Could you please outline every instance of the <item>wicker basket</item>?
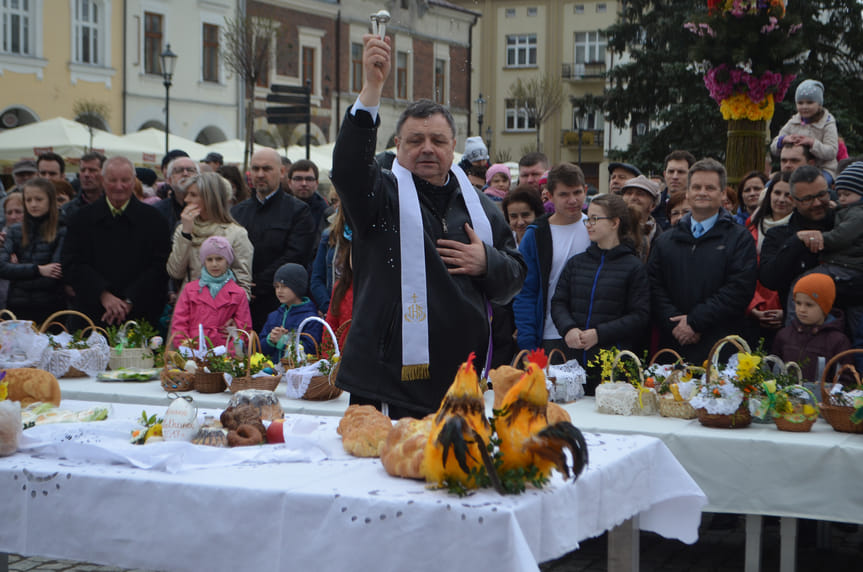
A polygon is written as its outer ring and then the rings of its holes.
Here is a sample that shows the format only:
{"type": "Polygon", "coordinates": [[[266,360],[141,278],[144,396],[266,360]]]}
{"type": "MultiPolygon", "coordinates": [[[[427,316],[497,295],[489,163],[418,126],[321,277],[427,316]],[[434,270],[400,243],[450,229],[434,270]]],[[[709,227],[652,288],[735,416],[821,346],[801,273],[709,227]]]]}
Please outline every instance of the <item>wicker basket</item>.
{"type": "MultiPolygon", "coordinates": [[[[151,350],[143,347],[138,348],[126,347],[122,346],[118,348],[112,348],[109,360],[109,369],[114,370],[129,368],[153,368],[153,354],[151,350]]],[[[129,320],[125,323],[120,330],[120,335],[125,335],[128,328],[138,326],[137,322],[129,320]]],[[[113,342],[109,338],[109,345],[113,342]]]]}
{"type": "Polygon", "coordinates": [[[727,415],[719,414],[710,414],[703,408],[696,409],[697,417],[700,423],[706,427],[732,429],[743,428],[747,427],[751,424],[752,418],[748,406],[748,400],[744,399],[735,413],[727,415]]]}
{"type": "MultiPolygon", "coordinates": [[[[305,400],[322,401],[334,399],[343,393],[340,388],[336,387],[334,382],[339,364],[335,364],[327,375],[318,375],[312,376],[309,384],[301,398],[305,400]]],[[[327,322],[315,316],[310,316],[302,321],[297,329],[297,341],[303,335],[308,335],[301,332],[307,323],[319,321],[330,335],[333,342],[334,352],[334,359],[340,357],[340,351],[337,337],[327,322]]],[[[286,376],[290,375],[290,372],[286,372],[286,376]]],[[[299,341],[296,344],[299,349],[299,341]]]]}
{"type": "MultiPolygon", "coordinates": [[[[273,391],[278,387],[281,377],[277,375],[253,377],[250,372],[250,362],[248,362],[245,376],[234,377],[228,388],[232,393],[249,389],[255,389],[273,391]]],[[[254,329],[250,332],[243,330],[238,330],[238,332],[245,334],[248,340],[248,346],[245,353],[250,356],[261,352],[261,346],[259,338],[254,329]]]]}
{"type": "Polygon", "coordinates": [[[199,366],[199,370],[193,374],[193,379],[194,389],[200,393],[206,393],[206,394],[223,392],[228,387],[224,379],[224,374],[220,372],[214,373],[201,371],[199,366]]]}
{"type": "Polygon", "coordinates": [[[653,415],[658,412],[657,395],[654,389],[644,387],[644,378],[642,365],[638,357],[632,351],[624,350],[619,352],[612,366],[610,381],[605,381],[597,386],[595,393],[595,400],[596,408],[599,413],[626,415],[653,415]],[[639,380],[642,390],[627,382],[615,382],[615,373],[618,363],[624,357],[628,357],[636,363],[639,380]]]}
{"type": "Polygon", "coordinates": [[[694,419],[697,415],[696,411],[687,400],[678,401],[672,396],[663,395],[658,398],[659,406],[659,412],[661,416],[666,417],[685,419],[694,419]]]}
{"type": "MultiPolygon", "coordinates": [[[[853,423],[850,416],[854,413],[855,407],[837,404],[827,389],[827,377],[832,367],[841,359],[850,355],[863,353],[863,349],[850,349],[836,355],[826,364],[820,381],[821,399],[820,407],[822,416],[832,426],[835,431],[851,433],[863,433],[863,423],[853,423]]],[[[834,383],[838,381],[843,371],[849,371],[860,387],[861,377],[852,364],[845,364],[838,368],[834,375],[834,383]]]]}
{"type": "MultiPolygon", "coordinates": [[[[60,310],[47,317],[39,329],[39,333],[46,333],[51,326],[57,326],[68,333],[66,326],[61,322],[56,321],[57,318],[64,315],[73,315],[81,318],[87,323],[86,327],[82,329],[82,335],[91,330],[99,332],[103,335],[109,344],[108,336],[105,330],[95,325],[93,321],[83,313],[73,310],[60,310]]],[[[67,371],[62,377],[65,378],[75,378],[88,377],[88,374],[74,367],[70,366],[67,371]]],[[[88,350],[78,350],[82,352],[88,350]]]]}
{"type": "Polygon", "coordinates": [[[165,346],[164,363],[163,367],[160,371],[160,379],[162,388],[168,392],[177,392],[190,391],[194,389],[194,373],[178,369],[173,370],[168,368],[168,364],[172,362],[172,358],[178,353],[171,349],[171,343],[174,335],[170,335],[165,346]]]}
{"type": "MultiPolygon", "coordinates": [[[[802,420],[796,420],[792,416],[789,420],[788,416],[774,416],[773,421],[778,429],[782,431],[795,432],[809,432],[816,421],[816,418],[807,418],[803,417],[802,420]]],[[[789,414],[793,416],[798,413],[795,409],[795,414],[789,414]]],[[[802,412],[798,414],[802,416],[802,412]]]]}

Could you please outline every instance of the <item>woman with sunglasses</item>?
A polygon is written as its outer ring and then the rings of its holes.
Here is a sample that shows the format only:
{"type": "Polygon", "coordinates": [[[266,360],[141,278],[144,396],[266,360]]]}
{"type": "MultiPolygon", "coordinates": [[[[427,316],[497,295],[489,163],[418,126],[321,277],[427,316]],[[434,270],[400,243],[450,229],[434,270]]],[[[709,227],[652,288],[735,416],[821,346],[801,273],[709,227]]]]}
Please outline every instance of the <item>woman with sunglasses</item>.
{"type": "Polygon", "coordinates": [[[180,216],[180,222],[174,231],[172,249],[167,264],[167,271],[171,277],[182,281],[183,285],[201,277],[200,247],[206,239],[212,236],[223,236],[230,243],[235,257],[230,267],[238,285],[244,289],[248,297],[251,287],[251,269],[253,248],[245,228],[237,223],[229,212],[233,193],[230,183],[220,175],[212,172],[206,172],[183,180],[180,185],[184,198],[185,206],[180,216]]]}
{"type": "Polygon", "coordinates": [[[635,253],[635,245],[641,243],[638,213],[630,209],[620,196],[608,194],[595,197],[589,206],[585,224],[592,243],[586,251],[571,258],[562,271],[551,304],[551,317],[568,347],[578,350],[576,358],[587,371],[586,394],[593,395],[600,380],[600,368],[591,365],[600,348],[616,347],[620,349],[640,350],[647,338],[650,302],[650,293],[646,268],[635,253]]]}

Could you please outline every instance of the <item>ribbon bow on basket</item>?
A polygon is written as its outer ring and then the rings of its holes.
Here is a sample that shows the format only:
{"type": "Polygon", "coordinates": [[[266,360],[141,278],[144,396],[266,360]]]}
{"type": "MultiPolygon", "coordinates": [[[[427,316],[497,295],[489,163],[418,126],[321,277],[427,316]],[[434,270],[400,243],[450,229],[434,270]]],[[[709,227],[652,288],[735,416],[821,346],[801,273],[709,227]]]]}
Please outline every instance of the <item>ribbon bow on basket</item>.
{"type": "Polygon", "coordinates": [[[286,370],[284,376],[287,383],[286,394],[288,398],[321,401],[334,399],[342,393],[341,389],[335,386],[334,382],[340,359],[340,353],[338,339],[329,324],[324,320],[315,316],[310,316],[301,322],[294,335],[294,341],[291,345],[295,352],[294,358],[297,363],[302,363],[303,350],[301,340],[303,335],[308,335],[303,332],[303,328],[309,323],[317,321],[321,323],[326,331],[331,337],[333,345],[333,355],[328,357],[317,356],[322,359],[286,370]]]}

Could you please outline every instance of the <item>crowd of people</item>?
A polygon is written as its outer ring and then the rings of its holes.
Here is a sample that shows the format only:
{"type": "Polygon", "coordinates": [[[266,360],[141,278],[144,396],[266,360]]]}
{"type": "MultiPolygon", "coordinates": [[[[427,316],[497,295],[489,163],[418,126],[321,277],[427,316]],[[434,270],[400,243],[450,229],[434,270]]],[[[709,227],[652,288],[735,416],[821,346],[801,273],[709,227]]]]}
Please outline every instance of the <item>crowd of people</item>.
{"type": "MultiPolygon", "coordinates": [[[[819,359],[863,344],[863,161],[840,157],[835,121],[823,107],[823,85],[807,79],[796,91],[798,111],[772,143],[780,171],[749,173],[732,189],[722,163],[680,149],[667,154],[661,176],[648,177],[630,163],[610,162],[608,192],[590,195],[580,166],[566,162],[552,165],[541,152],[522,156],[515,182],[506,165],[492,163],[482,138],[468,138],[461,163],[452,163],[457,134],[448,109],[425,99],[409,105],[397,122],[396,155],[374,154],[382,89],[391,69],[390,39],[364,36],[363,90],[345,115],[335,146],[329,197],[319,192],[319,168],[307,159],[292,163],[268,147],[256,150],[245,175],[213,153],[198,162],[179,149],[165,155],[160,174],[134,166],[128,159],[89,153],[80,158],[78,177],[69,183],[63,158],[51,152],[14,166],[15,187],[4,196],[0,271],[2,304],[19,318],[39,321],[60,308],[80,310],[102,326],[140,318],[161,326],[173,346],[197,335],[199,324],[213,343],[224,343],[228,327],[259,331],[265,353],[277,358],[285,352],[298,325],[309,316],[324,316],[345,343],[336,384],[350,392],[352,403],[372,403],[395,418],[435,411],[459,364],[473,351],[479,371],[510,362],[520,349],[557,349],[587,368],[589,394],[601,380],[594,360],[599,349],[614,347],[642,352],[671,347],[689,362],[701,364],[718,338],[737,333],[783,358],[800,362],[809,380],[817,376],[819,359]]],[[[323,332],[316,324],[302,340],[307,352],[314,352],[323,332]]]]}

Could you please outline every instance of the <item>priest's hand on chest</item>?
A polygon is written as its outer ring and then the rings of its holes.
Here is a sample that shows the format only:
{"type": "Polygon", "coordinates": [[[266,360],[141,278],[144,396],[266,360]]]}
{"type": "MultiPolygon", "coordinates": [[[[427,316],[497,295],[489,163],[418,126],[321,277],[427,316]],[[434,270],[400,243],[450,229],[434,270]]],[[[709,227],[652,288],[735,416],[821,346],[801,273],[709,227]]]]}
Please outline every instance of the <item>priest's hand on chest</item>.
{"type": "Polygon", "coordinates": [[[487,270],[487,265],[485,245],[471,227],[469,223],[465,223],[464,229],[470,241],[466,244],[458,241],[439,239],[437,243],[437,250],[443,262],[449,266],[448,270],[450,274],[462,274],[472,276],[483,276],[487,270]]]}

